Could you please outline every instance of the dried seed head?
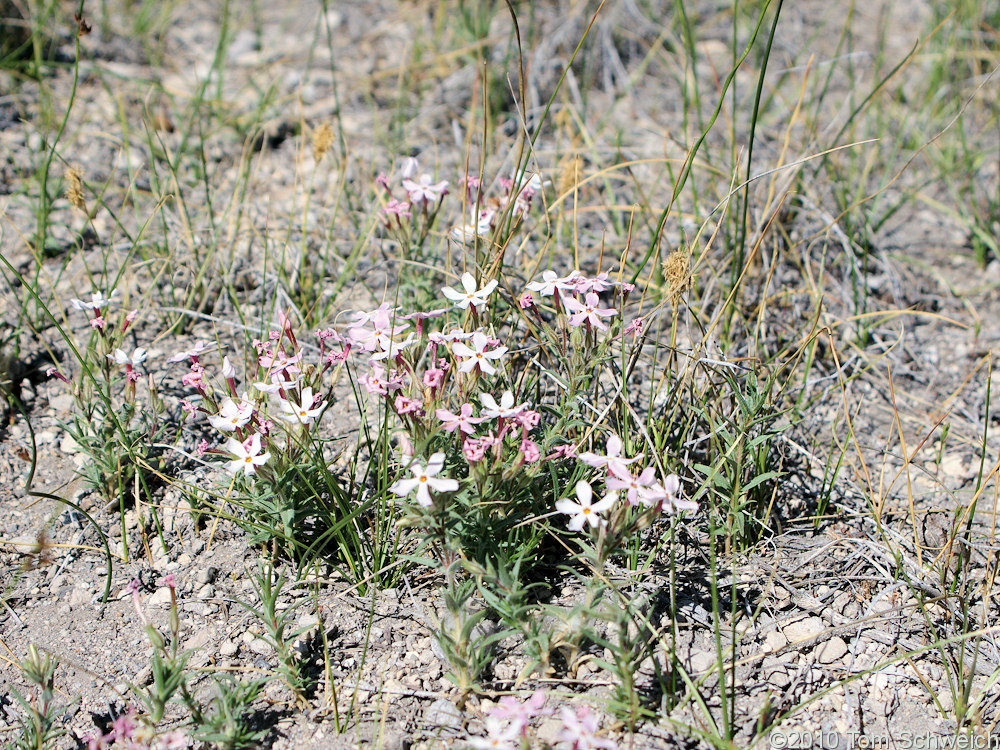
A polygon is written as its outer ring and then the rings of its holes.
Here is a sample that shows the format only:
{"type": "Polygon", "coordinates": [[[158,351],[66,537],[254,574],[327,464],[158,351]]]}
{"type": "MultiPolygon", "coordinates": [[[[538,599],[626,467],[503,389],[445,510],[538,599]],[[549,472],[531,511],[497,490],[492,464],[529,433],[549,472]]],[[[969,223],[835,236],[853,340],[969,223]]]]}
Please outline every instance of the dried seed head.
{"type": "Polygon", "coordinates": [[[334,133],[333,129],[328,123],[324,122],[313,130],[311,139],[313,151],[314,161],[319,162],[331,148],[334,142],[334,133]]]}
{"type": "Polygon", "coordinates": [[[82,178],[83,174],[82,169],[76,166],[72,166],[67,171],[65,177],[67,182],[66,193],[67,198],[73,206],[87,214],[87,209],[84,197],[82,178]]]}
{"type": "Polygon", "coordinates": [[[560,165],[557,188],[560,195],[568,193],[580,184],[583,174],[584,160],[578,155],[574,155],[563,160],[560,165]]]}
{"type": "Polygon", "coordinates": [[[678,249],[671,253],[663,263],[663,271],[672,303],[676,303],[690,285],[692,280],[689,263],[689,257],[687,251],[683,249],[678,249]]]}

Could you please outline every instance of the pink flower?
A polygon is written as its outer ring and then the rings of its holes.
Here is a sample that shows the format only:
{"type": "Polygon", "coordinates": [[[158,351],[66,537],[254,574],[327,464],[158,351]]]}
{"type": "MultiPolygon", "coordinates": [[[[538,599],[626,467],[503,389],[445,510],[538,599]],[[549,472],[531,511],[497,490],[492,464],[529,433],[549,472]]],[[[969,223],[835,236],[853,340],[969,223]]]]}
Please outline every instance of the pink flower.
{"type": "Polygon", "coordinates": [[[199,457],[203,457],[206,452],[208,451],[209,447],[207,440],[203,438],[198,444],[196,448],[196,452],[199,457]]]}
{"type": "Polygon", "coordinates": [[[609,472],[606,482],[607,489],[615,491],[625,489],[628,503],[633,506],[639,504],[641,491],[655,485],[655,470],[651,467],[647,467],[637,476],[633,475],[617,462],[608,464],[609,472]]]}
{"type": "Polygon", "coordinates": [[[596,719],[587,706],[580,706],[575,712],[569,707],[564,707],[561,711],[561,718],[563,726],[559,739],[570,744],[571,750],[617,750],[617,743],[607,738],[600,738],[596,736],[598,728],[596,719]]]}
{"type": "Polygon", "coordinates": [[[539,412],[530,409],[526,409],[514,417],[514,420],[526,430],[531,430],[539,424],[541,419],[541,416],[539,412]]]}
{"type": "Polygon", "coordinates": [[[402,202],[392,198],[386,205],[383,210],[386,216],[394,216],[399,220],[405,217],[411,217],[410,204],[407,202],[402,202]]]}
{"type": "Polygon", "coordinates": [[[90,326],[96,330],[104,330],[106,323],[105,319],[99,315],[89,320],[90,326]]]}
{"type": "Polygon", "coordinates": [[[522,746],[521,739],[521,730],[517,723],[511,722],[505,722],[489,715],[484,722],[487,735],[483,737],[468,737],[463,744],[476,750],[520,750],[522,746]]]}
{"type": "Polygon", "coordinates": [[[525,437],[521,442],[520,449],[526,463],[534,463],[540,460],[540,451],[538,445],[533,441],[525,437]]]}
{"type": "Polygon", "coordinates": [[[378,395],[387,395],[391,391],[401,390],[402,386],[399,382],[395,382],[390,378],[386,378],[386,372],[384,367],[373,363],[371,372],[366,376],[361,377],[359,380],[365,387],[369,394],[378,395]]]}
{"type": "Polygon", "coordinates": [[[543,707],[546,700],[545,690],[538,689],[524,703],[511,696],[505,696],[500,699],[499,703],[489,711],[489,718],[496,720],[508,720],[518,728],[518,733],[523,733],[532,718],[548,713],[543,707]]]}
{"type": "Polygon", "coordinates": [[[495,374],[498,370],[491,364],[491,360],[500,360],[509,349],[505,346],[500,346],[488,351],[487,348],[491,343],[488,337],[481,331],[476,331],[473,335],[472,340],[473,348],[461,342],[457,342],[452,345],[452,352],[464,359],[459,366],[459,371],[469,373],[476,369],[487,374],[495,374]]]}
{"type": "Polygon", "coordinates": [[[402,186],[407,191],[410,201],[414,204],[429,204],[437,201],[447,194],[448,180],[435,183],[429,174],[424,173],[415,181],[408,179],[402,179],[402,186]]]}
{"type": "Polygon", "coordinates": [[[474,425],[481,423],[486,420],[483,418],[472,417],[473,408],[471,404],[466,403],[461,406],[459,414],[455,414],[445,409],[437,409],[435,415],[442,423],[443,429],[449,433],[453,432],[457,429],[466,434],[471,435],[475,430],[474,425]]]}
{"type": "Polygon", "coordinates": [[[578,326],[585,324],[595,327],[601,330],[607,330],[607,326],[600,318],[614,316],[618,314],[617,310],[610,308],[600,308],[599,296],[594,292],[588,292],[585,297],[585,303],[581,303],[573,297],[567,298],[564,303],[566,310],[571,313],[569,319],[569,325],[578,326]]]}
{"type": "Polygon", "coordinates": [[[439,345],[447,344],[470,339],[475,334],[466,332],[459,328],[455,328],[448,332],[432,332],[428,334],[428,340],[432,343],[439,345]]]}
{"type": "Polygon", "coordinates": [[[441,369],[432,367],[426,370],[423,375],[422,381],[425,387],[430,388],[439,388],[443,383],[445,372],[441,369]]]}
{"type": "Polygon", "coordinates": [[[532,296],[529,292],[525,292],[519,297],[518,302],[520,309],[531,309],[535,307],[535,304],[532,296]]]}
{"type": "Polygon", "coordinates": [[[679,477],[675,474],[671,474],[662,485],[658,484],[640,490],[639,496],[640,502],[649,507],[658,507],[661,512],[670,513],[675,513],[680,510],[697,510],[698,506],[696,502],[680,499],[681,486],[679,477]]]}
{"type": "Polygon", "coordinates": [[[556,509],[561,513],[571,516],[568,526],[571,531],[580,531],[587,523],[593,528],[605,525],[606,521],[600,517],[600,513],[604,512],[612,507],[617,498],[614,494],[610,494],[596,503],[592,503],[593,492],[590,484],[583,480],[576,483],[575,492],[579,502],[575,502],[568,498],[563,498],[556,503],[556,509]]]}
{"type": "Polygon", "coordinates": [[[418,416],[424,413],[422,409],[423,405],[421,401],[400,395],[395,398],[394,405],[396,410],[399,415],[414,414],[418,416]]]}
{"type": "Polygon", "coordinates": [[[475,463],[481,460],[485,455],[486,451],[490,445],[490,441],[483,441],[468,437],[464,440],[462,449],[464,456],[469,463],[475,463]]]}
{"type": "Polygon", "coordinates": [[[464,292],[457,291],[451,287],[443,287],[441,291],[445,297],[453,301],[456,308],[466,309],[471,305],[478,311],[487,304],[488,298],[498,285],[498,282],[494,279],[485,284],[481,289],[477,289],[477,283],[475,277],[467,272],[462,275],[461,280],[464,292]]]}
{"type": "Polygon", "coordinates": [[[193,361],[197,361],[200,355],[211,348],[207,342],[199,340],[189,349],[175,354],[165,361],[171,363],[179,362],[189,358],[193,361]]]}

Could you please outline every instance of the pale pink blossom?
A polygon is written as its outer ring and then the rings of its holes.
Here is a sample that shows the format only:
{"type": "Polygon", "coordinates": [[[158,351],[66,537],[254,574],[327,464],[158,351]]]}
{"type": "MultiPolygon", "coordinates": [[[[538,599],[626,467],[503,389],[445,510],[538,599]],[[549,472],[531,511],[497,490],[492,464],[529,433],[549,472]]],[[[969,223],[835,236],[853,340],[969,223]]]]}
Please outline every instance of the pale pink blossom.
{"type": "Polygon", "coordinates": [[[325,404],[314,405],[316,400],[311,387],[307,387],[302,389],[298,403],[290,399],[280,399],[278,405],[283,413],[283,418],[289,421],[296,422],[301,425],[308,425],[319,418],[325,408],[325,404]]]}
{"type": "Polygon", "coordinates": [[[445,409],[441,408],[436,410],[435,415],[442,422],[442,426],[445,431],[451,433],[457,429],[466,434],[471,435],[475,430],[475,425],[484,422],[484,418],[472,417],[473,407],[470,403],[466,403],[461,406],[459,414],[455,414],[445,409]]]}
{"type": "Polygon", "coordinates": [[[407,192],[411,203],[416,204],[424,203],[429,204],[437,201],[447,194],[448,181],[433,182],[433,178],[429,174],[423,173],[416,181],[409,179],[402,179],[402,186],[407,192]]]}
{"type": "Polygon", "coordinates": [[[504,721],[490,716],[484,720],[486,737],[468,737],[463,744],[476,750],[520,750],[522,746],[521,739],[521,730],[517,723],[504,721]]]}
{"type": "Polygon", "coordinates": [[[602,738],[595,735],[598,730],[597,721],[588,706],[581,706],[575,711],[569,707],[562,708],[561,717],[563,728],[559,736],[560,741],[569,743],[570,750],[617,750],[618,744],[608,738],[602,738]]]}
{"type": "Polygon", "coordinates": [[[585,296],[584,304],[571,297],[564,300],[565,309],[570,313],[569,324],[573,326],[578,326],[586,324],[602,330],[607,330],[607,326],[601,318],[617,316],[618,311],[612,308],[599,308],[600,301],[596,292],[588,292],[585,296]]]}
{"type": "Polygon", "coordinates": [[[610,472],[613,464],[626,473],[629,470],[622,468],[643,458],[643,453],[629,459],[621,457],[621,452],[624,444],[618,435],[613,434],[608,437],[606,445],[606,455],[599,455],[588,451],[579,455],[579,459],[589,466],[596,468],[607,467],[610,472]]]}
{"type": "Polygon", "coordinates": [[[559,277],[554,270],[549,269],[542,272],[542,281],[531,282],[526,285],[528,290],[537,292],[542,297],[555,295],[559,290],[566,291],[573,291],[575,288],[574,280],[579,275],[579,271],[574,271],[570,276],[564,277],[559,277]]]}
{"type": "Polygon", "coordinates": [[[116,288],[106,297],[100,292],[93,292],[90,300],[71,299],[70,303],[76,310],[99,310],[110,305],[119,292],[116,288]]]}
{"type": "Polygon", "coordinates": [[[640,493],[655,486],[655,471],[653,467],[647,467],[637,476],[633,475],[617,462],[613,462],[608,465],[609,475],[606,480],[607,489],[615,491],[625,490],[628,504],[635,506],[640,503],[640,493]]]}
{"type": "Polygon", "coordinates": [[[670,474],[662,485],[658,484],[640,490],[639,496],[640,502],[648,507],[658,507],[660,511],[671,514],[683,510],[698,510],[697,502],[681,499],[681,485],[679,477],[675,474],[670,474]]]}

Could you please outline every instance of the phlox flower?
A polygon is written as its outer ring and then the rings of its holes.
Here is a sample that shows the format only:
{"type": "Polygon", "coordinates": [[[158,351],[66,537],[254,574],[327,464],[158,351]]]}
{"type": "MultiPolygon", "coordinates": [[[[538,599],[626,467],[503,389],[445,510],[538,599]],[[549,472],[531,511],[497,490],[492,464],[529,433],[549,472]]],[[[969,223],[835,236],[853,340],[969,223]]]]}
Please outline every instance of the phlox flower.
{"type": "Polygon", "coordinates": [[[111,291],[106,298],[101,292],[93,292],[90,300],[71,299],[70,303],[74,309],[81,310],[99,310],[110,305],[119,292],[117,289],[111,291]]]}
{"type": "Polygon", "coordinates": [[[658,484],[640,490],[639,495],[640,502],[649,507],[658,507],[663,513],[675,513],[680,510],[698,510],[698,504],[693,501],[680,499],[681,486],[679,477],[675,474],[671,474],[662,485],[658,484]]]}
{"type": "Polygon", "coordinates": [[[499,405],[491,394],[485,393],[480,394],[480,401],[485,408],[481,411],[482,416],[488,418],[510,418],[516,416],[528,407],[526,403],[515,406],[513,393],[508,390],[503,393],[499,405]]]}
{"type": "Polygon", "coordinates": [[[625,490],[628,504],[635,506],[640,503],[640,492],[655,485],[655,471],[653,467],[647,467],[637,476],[633,475],[616,461],[608,465],[609,475],[606,480],[606,486],[610,491],[625,490]]]}
{"type": "Polygon", "coordinates": [[[533,441],[527,438],[523,438],[521,442],[520,449],[526,463],[534,463],[540,460],[540,451],[538,445],[533,441]]]}
{"type": "Polygon", "coordinates": [[[391,198],[383,209],[386,216],[394,216],[400,220],[405,217],[411,217],[410,205],[408,202],[392,199],[391,198]]]}
{"type": "Polygon", "coordinates": [[[607,325],[600,319],[604,317],[612,317],[617,315],[618,311],[612,308],[599,308],[599,298],[597,292],[588,292],[585,296],[585,302],[581,303],[577,299],[570,297],[564,301],[565,308],[570,313],[569,322],[570,326],[579,326],[585,323],[601,330],[607,330],[607,325]]]}
{"type": "Polygon", "coordinates": [[[559,735],[559,739],[570,744],[571,750],[617,750],[618,745],[612,739],[596,737],[596,733],[598,729],[597,721],[588,706],[581,706],[575,711],[569,707],[564,707],[561,711],[561,717],[563,728],[559,735]]]}
{"type": "Polygon", "coordinates": [[[398,394],[395,399],[394,404],[397,413],[401,416],[412,413],[420,417],[423,413],[423,404],[420,400],[407,397],[398,394]]]}
{"type": "Polygon", "coordinates": [[[268,460],[270,453],[262,453],[261,436],[255,433],[243,442],[231,437],[226,444],[226,450],[235,457],[226,466],[228,472],[235,475],[242,471],[248,476],[256,474],[257,467],[263,465],[268,460]]]}
{"type": "Polygon", "coordinates": [[[366,376],[361,377],[359,380],[365,387],[368,393],[374,395],[388,395],[389,392],[402,389],[402,384],[390,377],[386,378],[386,371],[384,367],[373,363],[371,372],[366,376]]]}
{"type": "Polygon", "coordinates": [[[443,408],[436,409],[435,416],[442,422],[442,426],[445,431],[451,433],[457,429],[470,436],[475,430],[474,425],[481,423],[486,419],[472,416],[473,408],[471,404],[466,403],[461,406],[459,414],[455,414],[443,408]]]}
{"type": "Polygon", "coordinates": [[[488,374],[495,374],[498,370],[491,364],[491,360],[500,360],[509,348],[505,346],[499,346],[489,351],[485,350],[490,344],[490,339],[481,331],[476,331],[472,338],[472,348],[461,342],[457,342],[452,345],[452,350],[455,355],[464,359],[458,367],[460,372],[468,373],[478,368],[482,372],[488,374]]]}
{"type": "Polygon", "coordinates": [[[499,703],[490,710],[488,719],[509,721],[518,728],[519,732],[523,733],[532,718],[549,713],[544,707],[546,695],[544,690],[538,689],[526,700],[522,702],[511,696],[505,696],[500,699],[499,703]]]}
{"type": "Polygon", "coordinates": [[[200,355],[211,348],[211,347],[206,341],[198,340],[191,348],[185,351],[179,352],[173,355],[166,360],[169,363],[174,363],[190,359],[195,362],[200,355]]]}
{"type": "Polygon", "coordinates": [[[389,349],[395,336],[399,335],[409,327],[406,322],[396,322],[403,319],[393,315],[394,308],[384,309],[380,308],[369,314],[365,313],[359,315],[359,320],[349,327],[348,334],[352,341],[359,344],[365,352],[389,349]],[[373,325],[371,329],[364,328],[369,322],[373,325]],[[361,315],[369,316],[362,321],[361,315]]]}
{"type": "Polygon", "coordinates": [[[471,305],[478,311],[487,304],[488,297],[499,284],[495,279],[488,282],[481,288],[477,290],[476,278],[470,273],[466,272],[462,275],[461,280],[464,292],[460,292],[451,287],[443,287],[441,291],[445,297],[453,301],[455,307],[466,309],[471,305]]]}
{"type": "Polygon", "coordinates": [[[425,387],[434,389],[440,387],[444,381],[445,371],[439,368],[431,367],[426,370],[422,377],[422,382],[425,387]]]}
{"type": "Polygon", "coordinates": [[[556,295],[558,290],[567,291],[573,291],[575,288],[574,280],[579,273],[578,271],[574,271],[570,276],[564,277],[557,276],[556,272],[550,269],[542,272],[542,280],[534,282],[528,283],[526,288],[531,291],[538,292],[541,297],[556,295]]]}
{"type": "Polygon", "coordinates": [[[225,397],[221,403],[218,413],[208,418],[211,425],[222,432],[232,432],[245,426],[253,416],[253,406],[245,400],[246,393],[240,403],[229,397],[225,397]]]}
{"type": "MultiPolygon", "coordinates": [[[[579,455],[579,459],[589,466],[596,468],[607,467],[610,473],[614,464],[620,471],[629,472],[624,467],[643,458],[644,454],[640,454],[630,459],[622,458],[621,453],[624,444],[618,435],[613,434],[608,437],[606,445],[606,455],[599,455],[588,451],[579,455]]],[[[620,473],[618,470],[613,473],[620,473]]]]}
{"type": "Polygon", "coordinates": [[[574,277],[573,281],[576,293],[583,294],[590,292],[600,293],[615,286],[615,283],[609,279],[609,273],[605,271],[600,273],[595,277],[589,278],[581,274],[574,277]]]}
{"type": "Polygon", "coordinates": [[[410,461],[407,467],[413,474],[412,478],[399,480],[391,486],[390,490],[400,497],[408,495],[415,489],[418,503],[424,507],[430,507],[432,503],[430,490],[437,492],[450,492],[458,489],[458,484],[456,480],[443,477],[435,478],[442,470],[444,463],[444,453],[439,452],[432,455],[425,467],[414,461],[410,461]]]}
{"type": "Polygon", "coordinates": [[[424,173],[415,181],[408,179],[402,179],[402,186],[407,192],[411,203],[416,204],[424,203],[429,204],[437,201],[447,193],[448,181],[433,182],[433,178],[428,174],[424,173]]]}
{"type": "Polygon", "coordinates": [[[428,334],[428,340],[432,343],[440,345],[471,339],[475,333],[469,333],[457,328],[453,328],[449,333],[433,331],[428,334]]]}
{"type": "Polygon", "coordinates": [[[411,179],[416,175],[419,170],[419,161],[414,157],[410,156],[403,159],[400,166],[401,177],[404,179],[411,179]]]}
{"type": "Polygon", "coordinates": [[[469,463],[475,463],[481,460],[485,455],[485,453],[491,444],[489,439],[479,440],[469,437],[463,441],[462,451],[464,456],[469,463]]]}
{"type": "Polygon", "coordinates": [[[325,407],[324,403],[314,406],[315,398],[311,387],[302,388],[300,396],[300,402],[296,403],[290,399],[280,399],[278,404],[283,414],[284,419],[304,425],[308,425],[320,417],[325,407]]]}
{"type": "Polygon", "coordinates": [[[116,348],[113,353],[107,355],[108,359],[113,361],[117,364],[132,367],[141,364],[147,357],[147,351],[143,348],[139,347],[134,350],[130,357],[123,349],[116,348]]]}
{"type": "Polygon", "coordinates": [[[575,492],[579,503],[567,498],[563,498],[556,503],[556,509],[561,513],[571,516],[568,527],[571,531],[580,531],[587,523],[593,528],[606,524],[605,520],[600,517],[600,513],[604,512],[612,507],[617,498],[614,492],[608,495],[597,503],[592,503],[593,493],[591,485],[583,479],[576,483],[575,492]]]}
{"type": "Polygon", "coordinates": [[[522,747],[520,739],[521,735],[521,729],[517,723],[504,721],[489,715],[484,722],[487,735],[483,737],[469,737],[464,741],[467,746],[476,750],[518,750],[522,747]]]}
{"type": "Polygon", "coordinates": [[[491,234],[493,223],[497,213],[491,209],[483,209],[479,211],[478,216],[474,213],[470,218],[470,222],[452,227],[449,233],[452,239],[459,242],[472,243],[476,237],[487,237],[491,234]]]}
{"type": "Polygon", "coordinates": [[[403,341],[390,340],[383,350],[375,352],[370,358],[370,361],[379,361],[389,359],[394,359],[406,348],[415,342],[414,336],[411,332],[403,341]]]}
{"type": "Polygon", "coordinates": [[[88,321],[90,325],[93,329],[103,331],[106,325],[106,320],[102,316],[98,315],[88,321]]]}
{"type": "Polygon", "coordinates": [[[284,373],[290,375],[301,371],[297,364],[301,359],[301,354],[289,356],[281,349],[276,353],[268,351],[259,357],[258,361],[261,367],[268,369],[272,376],[279,373],[284,373]]]}

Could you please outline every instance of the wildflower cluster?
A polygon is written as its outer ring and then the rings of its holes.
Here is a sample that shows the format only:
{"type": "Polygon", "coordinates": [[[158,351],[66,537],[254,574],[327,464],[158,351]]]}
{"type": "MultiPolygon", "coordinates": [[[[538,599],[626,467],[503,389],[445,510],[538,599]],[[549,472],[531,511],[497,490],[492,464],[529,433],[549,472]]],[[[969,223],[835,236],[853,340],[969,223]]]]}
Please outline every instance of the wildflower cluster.
{"type": "Polygon", "coordinates": [[[211,449],[205,439],[199,446],[199,454],[210,452],[226,456],[225,467],[230,474],[250,479],[259,475],[274,454],[292,461],[307,443],[307,434],[320,420],[328,401],[322,390],[324,376],[347,357],[351,344],[333,330],[317,331],[318,347],[318,364],[304,364],[304,354],[289,316],[281,314],[277,325],[270,331],[266,340],[253,340],[255,360],[250,369],[249,386],[239,387],[237,370],[227,355],[222,358],[221,383],[208,378],[201,357],[213,347],[199,340],[191,349],[173,355],[168,362],[188,361],[189,369],[182,379],[184,384],[195,389],[197,394],[184,402],[184,410],[194,418],[205,413],[208,422],[225,440],[223,449],[211,449]]]}
{"type": "Polygon", "coordinates": [[[457,241],[472,244],[477,237],[486,238],[492,235],[500,225],[508,222],[513,229],[519,226],[530,211],[535,197],[541,192],[544,182],[540,175],[519,174],[515,171],[510,178],[498,178],[500,194],[495,196],[486,195],[481,178],[470,175],[461,180],[464,188],[463,199],[463,214],[468,220],[450,229],[450,237],[457,241]]]}
{"type": "Polygon", "coordinates": [[[398,182],[381,173],[376,179],[376,184],[384,191],[386,199],[381,211],[382,222],[386,232],[398,242],[406,253],[410,248],[421,246],[432,228],[448,192],[449,181],[435,181],[432,175],[422,172],[418,160],[408,156],[402,162],[398,182]]]}
{"type": "MultiPolygon", "coordinates": [[[[466,744],[475,750],[523,750],[532,746],[529,740],[528,730],[533,719],[551,714],[551,710],[545,708],[546,696],[544,690],[538,690],[522,703],[511,696],[505,696],[487,712],[484,722],[486,735],[482,737],[473,736],[466,739],[466,744]]],[[[560,716],[562,727],[559,733],[559,746],[571,750],[614,750],[619,746],[613,740],[597,735],[598,728],[597,719],[586,705],[575,710],[568,707],[562,708],[560,716]]]]}

